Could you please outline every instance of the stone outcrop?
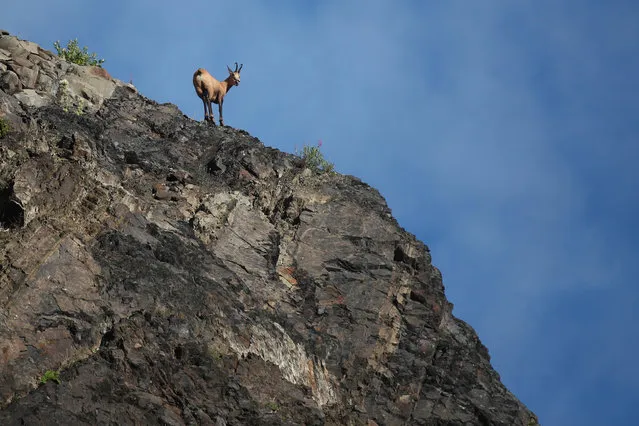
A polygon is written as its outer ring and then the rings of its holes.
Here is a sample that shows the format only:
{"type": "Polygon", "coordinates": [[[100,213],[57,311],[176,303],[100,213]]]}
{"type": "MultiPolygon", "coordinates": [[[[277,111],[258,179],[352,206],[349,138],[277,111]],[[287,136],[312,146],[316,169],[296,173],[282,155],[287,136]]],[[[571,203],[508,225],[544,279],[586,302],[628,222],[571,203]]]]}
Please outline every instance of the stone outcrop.
{"type": "MultiPolygon", "coordinates": [[[[56,55],[31,42],[17,39],[0,30],[0,88],[6,95],[13,95],[22,105],[39,107],[57,103],[64,109],[90,113],[95,112],[99,109],[103,101],[111,96],[117,86],[124,86],[136,91],[133,86],[111,78],[106,70],[99,67],[74,65],[59,59],[56,55]]],[[[5,114],[17,125],[20,121],[5,107],[5,114]]]]}
{"type": "Polygon", "coordinates": [[[538,419],[504,387],[490,363],[489,354],[470,326],[452,316],[452,305],[446,300],[440,272],[432,265],[429,248],[399,227],[379,192],[351,176],[312,173],[300,158],[267,147],[244,131],[192,121],[171,104],[157,104],[106,73],[66,63],[41,47],[3,33],[0,39],[0,115],[12,127],[0,144],[0,425],[27,424],[378,425],[534,425],[538,419]],[[46,378],[59,371],[58,382],[46,378]]]}

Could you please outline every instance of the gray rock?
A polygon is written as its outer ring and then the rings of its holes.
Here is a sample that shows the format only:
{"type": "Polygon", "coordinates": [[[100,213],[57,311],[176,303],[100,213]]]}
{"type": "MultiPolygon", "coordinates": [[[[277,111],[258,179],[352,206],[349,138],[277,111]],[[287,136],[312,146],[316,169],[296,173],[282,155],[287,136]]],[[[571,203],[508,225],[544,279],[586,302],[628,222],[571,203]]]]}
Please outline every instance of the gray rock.
{"type": "Polygon", "coordinates": [[[29,106],[40,107],[47,105],[51,102],[51,98],[46,98],[42,96],[32,89],[24,89],[14,95],[20,102],[24,104],[29,106]]]}
{"type": "Polygon", "coordinates": [[[24,112],[20,103],[14,96],[9,95],[3,91],[0,90],[0,115],[5,121],[9,122],[11,128],[15,131],[23,129],[24,125],[21,118],[24,112]]]}
{"type": "Polygon", "coordinates": [[[35,43],[29,41],[21,40],[20,42],[20,46],[27,51],[32,54],[38,54],[40,49],[39,46],[35,43]]]}
{"type": "Polygon", "coordinates": [[[17,66],[14,64],[9,65],[13,71],[17,74],[23,87],[31,89],[35,88],[35,86],[38,76],[38,68],[33,69],[22,66],[17,66]]]}
{"type": "Polygon", "coordinates": [[[30,52],[22,47],[23,46],[19,45],[18,46],[10,50],[13,58],[22,58],[26,59],[29,55],[30,52]]]}
{"type": "Polygon", "coordinates": [[[87,106],[87,110],[91,111],[95,111],[100,108],[105,99],[110,98],[116,87],[116,82],[96,75],[92,72],[92,67],[75,66],[71,68],[71,72],[64,76],[68,83],[68,89],[71,96],[75,98],[82,98],[88,101],[87,106]]]}
{"type": "Polygon", "coordinates": [[[59,70],[59,74],[62,75],[62,74],[66,74],[69,69],[75,66],[65,61],[58,61],[56,62],[55,63],[55,67],[59,70]]]}
{"type": "Polygon", "coordinates": [[[43,72],[41,71],[38,75],[38,77],[36,83],[36,89],[40,91],[51,93],[53,92],[54,84],[54,83],[53,79],[43,72]]]}
{"type": "Polygon", "coordinates": [[[4,72],[0,78],[0,89],[1,89],[8,94],[14,94],[22,89],[22,84],[18,76],[15,72],[9,70],[4,72]]]}
{"type": "Polygon", "coordinates": [[[28,55],[27,60],[36,65],[37,65],[44,62],[45,63],[49,62],[40,56],[32,53],[28,55]]]}
{"type": "Polygon", "coordinates": [[[53,52],[43,49],[42,48],[38,46],[39,47],[38,50],[37,54],[41,57],[46,60],[52,60],[58,56],[53,53],[53,52]]]}
{"type": "Polygon", "coordinates": [[[9,62],[13,65],[15,65],[30,68],[34,66],[34,65],[35,64],[24,57],[14,56],[16,55],[12,56],[12,60],[9,62]]]}
{"type": "Polygon", "coordinates": [[[5,36],[3,35],[0,39],[0,49],[4,49],[10,51],[12,51],[20,47],[20,44],[17,38],[10,36],[5,36]]]}
{"type": "Polygon", "coordinates": [[[39,62],[38,61],[38,65],[42,71],[48,74],[52,77],[53,76],[57,76],[60,69],[56,68],[56,64],[51,62],[47,60],[43,60],[39,62]]]}

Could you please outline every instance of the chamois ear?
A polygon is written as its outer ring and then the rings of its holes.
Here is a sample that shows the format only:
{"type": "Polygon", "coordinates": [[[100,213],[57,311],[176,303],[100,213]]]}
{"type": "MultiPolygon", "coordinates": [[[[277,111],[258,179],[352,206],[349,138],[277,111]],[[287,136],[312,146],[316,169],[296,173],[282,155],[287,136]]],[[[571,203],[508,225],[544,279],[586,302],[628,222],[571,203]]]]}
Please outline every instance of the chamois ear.
{"type": "Polygon", "coordinates": [[[233,74],[233,72],[231,68],[227,65],[227,69],[229,73],[229,74],[233,74]]]}

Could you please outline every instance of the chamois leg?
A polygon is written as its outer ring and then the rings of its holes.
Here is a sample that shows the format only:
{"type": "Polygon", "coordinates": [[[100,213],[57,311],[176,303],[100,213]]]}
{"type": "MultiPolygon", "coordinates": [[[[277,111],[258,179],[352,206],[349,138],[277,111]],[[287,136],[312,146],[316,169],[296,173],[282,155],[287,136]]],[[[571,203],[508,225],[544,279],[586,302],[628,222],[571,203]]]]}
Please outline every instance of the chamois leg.
{"type": "Polygon", "coordinates": [[[207,102],[205,98],[202,98],[204,109],[204,120],[207,121],[208,121],[208,119],[207,102]]]}
{"type": "Polygon", "coordinates": [[[223,119],[222,111],[223,109],[223,98],[222,98],[219,103],[219,118],[220,126],[224,126],[223,119]]]}
{"type": "Polygon", "coordinates": [[[208,109],[209,113],[208,116],[209,121],[213,121],[214,119],[211,103],[210,98],[209,100],[207,100],[208,109]]]}
{"type": "Polygon", "coordinates": [[[209,113],[209,118],[213,125],[215,125],[214,115],[213,113],[211,101],[209,98],[208,102],[208,106],[210,114],[209,113]]]}
{"type": "Polygon", "coordinates": [[[209,106],[209,111],[207,111],[207,103],[209,98],[208,93],[209,92],[205,89],[203,89],[202,93],[201,98],[203,102],[204,110],[204,120],[207,121],[209,120],[209,114],[210,108],[209,106]]]}

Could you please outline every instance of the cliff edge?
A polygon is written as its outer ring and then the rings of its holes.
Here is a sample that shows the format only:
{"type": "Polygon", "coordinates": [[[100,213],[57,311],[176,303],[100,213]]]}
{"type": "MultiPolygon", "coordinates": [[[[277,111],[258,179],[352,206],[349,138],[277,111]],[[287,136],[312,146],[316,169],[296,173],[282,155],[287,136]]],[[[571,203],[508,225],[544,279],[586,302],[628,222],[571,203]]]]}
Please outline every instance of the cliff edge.
{"type": "Polygon", "coordinates": [[[113,79],[103,69],[69,64],[35,44],[0,31],[0,117],[10,128],[0,142],[0,424],[325,425],[536,425],[537,418],[503,386],[473,328],[452,315],[439,270],[432,265],[428,248],[398,226],[380,193],[352,176],[313,173],[300,158],[267,147],[244,131],[192,121],[171,104],[159,104],[138,94],[134,86],[113,79]]]}

